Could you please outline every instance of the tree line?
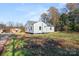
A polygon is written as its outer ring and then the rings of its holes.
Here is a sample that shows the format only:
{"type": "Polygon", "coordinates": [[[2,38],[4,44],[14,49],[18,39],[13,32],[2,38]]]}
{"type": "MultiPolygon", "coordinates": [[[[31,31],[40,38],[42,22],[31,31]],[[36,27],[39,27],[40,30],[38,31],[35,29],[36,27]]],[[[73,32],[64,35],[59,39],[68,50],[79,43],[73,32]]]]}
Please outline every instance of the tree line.
{"type": "Polygon", "coordinates": [[[54,25],[55,29],[55,31],[61,31],[72,32],[76,31],[74,32],[79,32],[79,4],[77,3],[67,3],[65,8],[62,8],[61,14],[60,12],[59,12],[57,8],[53,7],[51,7],[46,11],[49,13],[42,13],[41,16],[41,21],[42,21],[48,24],[49,23],[53,25],[54,25]]]}
{"type": "Polygon", "coordinates": [[[14,24],[13,22],[8,22],[7,24],[1,23],[0,24],[0,29],[5,29],[3,30],[8,31],[12,28],[18,28],[22,30],[24,33],[25,29],[25,28],[23,24],[19,23],[14,24]]]}

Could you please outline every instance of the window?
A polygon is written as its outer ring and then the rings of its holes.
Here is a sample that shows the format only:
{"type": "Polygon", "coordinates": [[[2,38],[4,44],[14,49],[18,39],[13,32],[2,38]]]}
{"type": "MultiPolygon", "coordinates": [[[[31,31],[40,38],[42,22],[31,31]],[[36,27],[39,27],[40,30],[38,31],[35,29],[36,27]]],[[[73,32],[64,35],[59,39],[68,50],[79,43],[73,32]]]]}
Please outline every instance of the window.
{"type": "Polygon", "coordinates": [[[32,29],[32,27],[29,27],[29,31],[33,30],[32,29]]]}
{"type": "Polygon", "coordinates": [[[52,30],[51,26],[50,29],[51,30],[52,30]]]}
{"type": "Polygon", "coordinates": [[[31,29],[32,31],[32,26],[31,29]]]}
{"type": "Polygon", "coordinates": [[[40,25],[39,30],[41,30],[41,26],[40,25]]]}

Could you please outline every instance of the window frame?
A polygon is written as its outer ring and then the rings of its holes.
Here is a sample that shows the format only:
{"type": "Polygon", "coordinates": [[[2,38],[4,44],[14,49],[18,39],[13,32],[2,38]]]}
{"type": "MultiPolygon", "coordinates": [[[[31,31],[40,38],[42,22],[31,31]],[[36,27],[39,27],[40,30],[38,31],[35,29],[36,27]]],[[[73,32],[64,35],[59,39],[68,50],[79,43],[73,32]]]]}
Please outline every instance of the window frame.
{"type": "Polygon", "coordinates": [[[50,27],[50,30],[52,30],[52,27],[50,27]]]}
{"type": "Polygon", "coordinates": [[[39,30],[42,30],[42,28],[43,27],[39,26],[39,30]]]}

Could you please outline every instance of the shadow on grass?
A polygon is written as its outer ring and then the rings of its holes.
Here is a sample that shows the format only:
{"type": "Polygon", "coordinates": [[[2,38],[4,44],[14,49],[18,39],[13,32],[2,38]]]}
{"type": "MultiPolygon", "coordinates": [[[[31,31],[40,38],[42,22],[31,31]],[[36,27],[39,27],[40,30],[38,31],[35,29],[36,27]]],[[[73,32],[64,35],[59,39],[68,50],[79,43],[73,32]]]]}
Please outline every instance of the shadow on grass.
{"type": "MultiPolygon", "coordinates": [[[[29,38],[28,40],[24,40],[22,39],[16,40],[15,45],[16,47],[17,45],[16,46],[17,42],[20,47],[21,48],[15,48],[14,51],[15,51],[14,56],[79,56],[79,49],[77,48],[76,48],[66,45],[66,47],[62,47],[62,44],[61,43],[63,42],[63,46],[65,46],[64,43],[64,41],[60,40],[62,41],[59,40],[59,41],[51,39],[46,39],[42,38],[44,39],[38,38],[29,38]],[[23,42],[22,43],[22,41],[23,41],[23,42]]],[[[11,56],[12,55],[12,51],[8,51],[10,52],[6,52],[6,54],[4,53],[6,56],[8,53],[8,57],[10,55],[11,56]]],[[[9,47],[9,50],[12,45],[11,43],[9,47]]],[[[67,43],[69,43],[68,41],[67,43]]]]}
{"type": "Polygon", "coordinates": [[[78,56],[79,54],[79,49],[71,48],[63,48],[60,46],[62,45],[57,42],[58,41],[50,40],[45,40],[45,41],[44,43],[42,39],[42,41],[38,40],[32,41],[34,40],[28,40],[27,45],[25,45],[23,49],[22,48],[24,55],[33,56],[78,56]],[[41,42],[42,42],[42,43],[41,44],[41,42]]]}

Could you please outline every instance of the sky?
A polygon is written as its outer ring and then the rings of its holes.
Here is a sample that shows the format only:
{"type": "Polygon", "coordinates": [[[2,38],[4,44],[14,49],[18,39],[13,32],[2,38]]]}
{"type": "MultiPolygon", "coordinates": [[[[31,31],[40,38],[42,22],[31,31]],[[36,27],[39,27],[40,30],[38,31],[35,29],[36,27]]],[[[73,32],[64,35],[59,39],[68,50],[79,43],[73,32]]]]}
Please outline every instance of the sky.
{"type": "Polygon", "coordinates": [[[28,21],[30,20],[37,21],[40,19],[40,15],[45,12],[51,7],[56,7],[60,12],[61,10],[61,9],[65,7],[65,4],[61,3],[3,3],[5,4],[1,3],[3,4],[0,3],[0,23],[6,23],[6,24],[10,22],[16,23],[20,23],[24,24],[28,21]]]}

